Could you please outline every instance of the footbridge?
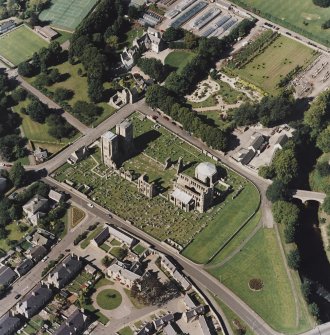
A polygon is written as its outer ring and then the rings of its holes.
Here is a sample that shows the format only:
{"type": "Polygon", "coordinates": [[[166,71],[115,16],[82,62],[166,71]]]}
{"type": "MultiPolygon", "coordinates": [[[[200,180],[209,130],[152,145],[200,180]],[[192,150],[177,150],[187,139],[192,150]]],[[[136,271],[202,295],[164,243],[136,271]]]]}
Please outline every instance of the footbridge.
{"type": "Polygon", "coordinates": [[[326,196],[326,194],[324,193],[311,191],[301,190],[293,190],[292,197],[295,198],[299,199],[303,202],[310,201],[316,201],[320,203],[321,204],[323,203],[326,196]]]}

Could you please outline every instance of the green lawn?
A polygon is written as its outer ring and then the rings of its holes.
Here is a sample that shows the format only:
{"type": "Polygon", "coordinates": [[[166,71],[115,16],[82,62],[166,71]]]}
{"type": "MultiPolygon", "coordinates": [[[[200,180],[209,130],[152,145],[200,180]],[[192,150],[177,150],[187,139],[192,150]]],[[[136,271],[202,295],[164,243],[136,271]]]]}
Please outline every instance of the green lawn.
{"type": "Polygon", "coordinates": [[[124,328],[119,331],[118,332],[119,335],[132,335],[134,334],[131,328],[127,326],[127,327],[124,328]]]}
{"type": "Polygon", "coordinates": [[[118,51],[120,51],[124,49],[124,47],[126,47],[130,48],[135,38],[143,36],[144,30],[141,26],[132,26],[131,29],[126,32],[124,36],[124,41],[119,43],[118,47],[118,51]]]}
{"type": "MultiPolygon", "coordinates": [[[[71,107],[79,100],[84,101],[91,102],[88,96],[87,75],[79,76],[78,73],[79,68],[84,72],[82,64],[78,64],[72,65],[67,61],[54,67],[66,78],[64,81],[58,82],[48,87],[47,86],[47,90],[54,93],[57,88],[63,88],[71,90],[74,92],[73,96],[68,102],[71,107]]],[[[100,123],[106,119],[115,112],[115,109],[106,102],[101,102],[96,105],[103,109],[102,113],[98,118],[92,125],[95,127],[100,123]]],[[[35,77],[31,78],[25,78],[29,83],[34,84],[35,77]]],[[[107,83],[105,83],[105,88],[107,88],[107,83]]]]}
{"type": "Polygon", "coordinates": [[[23,233],[19,231],[18,226],[15,222],[13,222],[6,226],[6,230],[8,231],[8,237],[7,235],[6,239],[0,239],[0,249],[1,249],[7,252],[8,251],[12,248],[7,244],[7,241],[18,241],[23,237],[26,232],[23,233]]]}
{"type": "Polygon", "coordinates": [[[254,8],[258,10],[258,14],[276,23],[288,28],[325,45],[330,46],[330,29],[324,31],[321,27],[322,23],[329,19],[330,15],[330,7],[324,9],[313,4],[313,1],[309,0],[289,0],[291,1],[283,0],[272,1],[258,0],[234,0],[232,1],[240,5],[246,6],[250,9],[254,8]]]}
{"type": "Polygon", "coordinates": [[[47,47],[48,43],[31,30],[31,29],[24,25],[22,25],[17,28],[11,31],[0,36],[0,55],[7,59],[16,66],[18,64],[31,58],[34,53],[38,51],[43,47],[47,47]]]}
{"type": "Polygon", "coordinates": [[[235,199],[229,202],[220,210],[218,215],[209,223],[183,251],[183,255],[197,263],[206,263],[226,242],[240,227],[250,216],[257,208],[259,204],[259,196],[258,192],[252,184],[247,183],[242,191],[235,199]]]}
{"type": "Polygon", "coordinates": [[[48,152],[52,154],[55,153],[61,149],[67,144],[71,142],[74,138],[65,138],[61,140],[58,140],[52,136],[48,134],[49,126],[45,123],[43,124],[32,120],[29,115],[21,113],[21,108],[26,108],[30,102],[29,98],[24,101],[22,101],[17,105],[13,107],[13,111],[19,114],[22,120],[22,128],[25,137],[33,143],[35,147],[39,146],[43,148],[48,150],[48,152]]]}
{"type": "Polygon", "coordinates": [[[99,0],[73,0],[69,1],[63,0],[52,0],[50,7],[44,10],[40,13],[39,18],[41,21],[45,21],[50,23],[50,25],[56,27],[73,31],[85,17],[92,9],[99,0]]]}
{"type": "Polygon", "coordinates": [[[120,306],[121,302],[122,302],[122,298],[121,294],[117,291],[113,289],[105,289],[98,293],[97,297],[96,298],[97,305],[101,308],[107,310],[111,310],[115,309],[120,306]]]}
{"type": "Polygon", "coordinates": [[[232,254],[246,239],[253,231],[260,221],[261,217],[261,210],[259,210],[235,237],[235,238],[228,243],[211,262],[211,266],[219,263],[232,254]]]}
{"type": "Polygon", "coordinates": [[[179,73],[184,67],[186,65],[196,56],[196,54],[190,51],[182,50],[178,50],[170,53],[165,59],[164,63],[176,69],[179,73]]]}
{"type": "Polygon", "coordinates": [[[281,79],[297,66],[301,66],[305,67],[318,56],[315,51],[308,47],[284,36],[280,36],[272,43],[259,55],[241,69],[226,69],[230,74],[237,75],[243,79],[253,84],[271,94],[275,94],[279,92],[279,90],[276,86],[281,79]]]}
{"type": "Polygon", "coordinates": [[[72,35],[72,33],[65,31],[60,30],[56,30],[59,34],[59,35],[55,40],[61,44],[71,39],[72,35]]]}
{"type": "MultiPolygon", "coordinates": [[[[136,309],[140,309],[144,307],[147,307],[142,303],[136,298],[132,297],[131,292],[129,289],[125,288],[124,289],[124,290],[127,296],[136,309]]],[[[139,328],[138,326],[137,328],[139,328]]]]}
{"type": "Polygon", "coordinates": [[[228,307],[219,299],[219,298],[215,297],[214,298],[226,317],[229,323],[232,330],[235,330],[239,328],[246,331],[243,335],[254,335],[254,332],[252,332],[251,328],[248,327],[242,319],[241,319],[228,307]]]}
{"type": "Polygon", "coordinates": [[[147,249],[140,244],[139,244],[137,245],[133,248],[133,250],[134,252],[140,255],[141,254],[147,249]]]}
{"type": "Polygon", "coordinates": [[[208,270],[208,271],[236,294],[264,319],[270,326],[278,331],[289,333],[297,331],[296,320],[296,308],[288,277],[284,266],[282,257],[276,237],[275,231],[271,229],[262,229],[250,240],[240,253],[222,267],[208,270]],[[248,281],[253,278],[260,278],[263,282],[264,286],[262,290],[257,292],[253,291],[248,288],[248,281]]]}

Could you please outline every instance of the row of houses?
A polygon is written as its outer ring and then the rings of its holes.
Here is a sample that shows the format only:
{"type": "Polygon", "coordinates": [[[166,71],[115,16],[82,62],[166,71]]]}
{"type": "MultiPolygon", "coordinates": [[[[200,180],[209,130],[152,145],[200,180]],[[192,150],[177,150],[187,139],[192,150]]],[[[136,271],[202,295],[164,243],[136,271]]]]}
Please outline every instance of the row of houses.
{"type": "MultiPolygon", "coordinates": [[[[7,287],[13,283],[18,277],[22,277],[24,275],[29,271],[41,260],[48,254],[52,241],[42,234],[36,231],[31,239],[32,247],[24,253],[26,258],[25,258],[17,265],[15,269],[12,269],[10,266],[4,265],[0,267],[0,283],[3,287],[7,287]]],[[[4,258],[1,262],[4,264],[10,259],[11,255],[7,255],[9,256],[4,258]]]]}
{"type": "MultiPolygon", "coordinates": [[[[16,305],[13,310],[5,314],[0,320],[0,335],[10,335],[15,333],[26,321],[31,319],[35,315],[39,313],[50,301],[54,296],[56,292],[64,287],[72,281],[81,271],[85,264],[82,259],[73,254],[67,257],[50,272],[46,279],[40,283],[20,301],[16,305]]],[[[82,311],[77,310],[69,316],[53,334],[60,335],[69,335],[81,334],[81,331],[87,327],[87,318],[82,311]]]]}

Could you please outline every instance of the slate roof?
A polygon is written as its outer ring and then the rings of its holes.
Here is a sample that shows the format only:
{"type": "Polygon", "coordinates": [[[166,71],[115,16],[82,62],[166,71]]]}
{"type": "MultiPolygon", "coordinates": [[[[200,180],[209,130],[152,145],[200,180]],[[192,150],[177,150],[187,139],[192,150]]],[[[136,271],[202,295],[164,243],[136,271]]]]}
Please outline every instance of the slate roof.
{"type": "Polygon", "coordinates": [[[95,242],[98,246],[102,244],[110,237],[110,233],[108,227],[107,227],[103,229],[94,239],[95,242]]]}
{"type": "Polygon", "coordinates": [[[71,281],[72,278],[76,276],[83,266],[83,262],[75,255],[69,255],[63,262],[56,266],[54,270],[49,274],[48,279],[49,282],[55,284],[57,287],[62,288],[71,281]]]}
{"type": "Polygon", "coordinates": [[[51,189],[48,195],[49,198],[57,202],[61,202],[59,201],[62,199],[63,195],[61,192],[57,192],[57,191],[51,189]]]}
{"type": "Polygon", "coordinates": [[[41,234],[37,232],[33,235],[32,241],[34,244],[39,245],[44,245],[48,244],[49,241],[48,238],[41,234]]]}
{"type": "Polygon", "coordinates": [[[41,245],[38,245],[30,249],[30,256],[33,260],[37,262],[38,261],[42,259],[47,253],[48,252],[46,248],[45,247],[41,245]]]}
{"type": "Polygon", "coordinates": [[[15,268],[16,272],[21,276],[27,273],[34,265],[33,261],[30,259],[25,259],[15,268]]]}
{"type": "Polygon", "coordinates": [[[45,207],[49,200],[39,195],[36,195],[26,203],[23,207],[24,212],[28,213],[28,215],[32,215],[36,213],[40,210],[45,207]]]}
{"type": "Polygon", "coordinates": [[[8,285],[14,281],[16,279],[17,275],[14,270],[7,266],[2,266],[0,269],[0,285],[8,285]]]}
{"type": "Polygon", "coordinates": [[[15,316],[14,316],[9,312],[8,312],[0,318],[0,334],[3,335],[10,335],[15,333],[20,327],[22,323],[22,321],[19,317],[15,316]]]}
{"type": "Polygon", "coordinates": [[[81,334],[84,329],[86,328],[87,324],[87,316],[77,309],[77,310],[70,315],[60,326],[53,334],[56,335],[72,335],[81,334]]]}
{"type": "Polygon", "coordinates": [[[157,329],[167,324],[172,321],[174,321],[174,315],[171,313],[169,313],[164,316],[157,319],[153,321],[156,329],[157,329]]]}

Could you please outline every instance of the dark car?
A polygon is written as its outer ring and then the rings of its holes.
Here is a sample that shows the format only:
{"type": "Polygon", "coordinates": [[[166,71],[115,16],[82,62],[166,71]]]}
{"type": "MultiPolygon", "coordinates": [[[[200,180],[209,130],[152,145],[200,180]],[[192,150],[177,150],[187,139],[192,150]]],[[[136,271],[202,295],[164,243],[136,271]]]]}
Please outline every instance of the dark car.
{"type": "Polygon", "coordinates": [[[21,294],[17,294],[15,297],[15,300],[19,299],[21,296],[21,294]]]}

